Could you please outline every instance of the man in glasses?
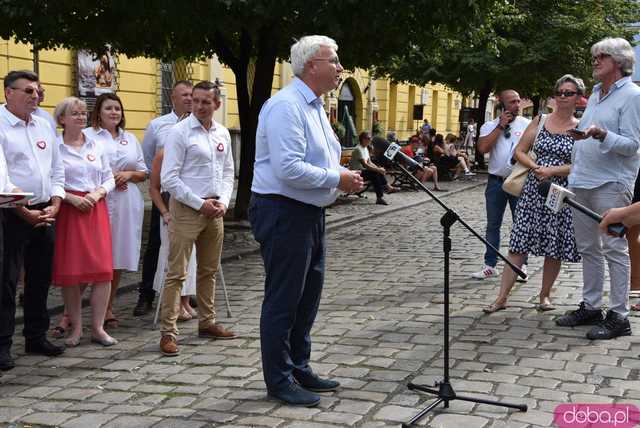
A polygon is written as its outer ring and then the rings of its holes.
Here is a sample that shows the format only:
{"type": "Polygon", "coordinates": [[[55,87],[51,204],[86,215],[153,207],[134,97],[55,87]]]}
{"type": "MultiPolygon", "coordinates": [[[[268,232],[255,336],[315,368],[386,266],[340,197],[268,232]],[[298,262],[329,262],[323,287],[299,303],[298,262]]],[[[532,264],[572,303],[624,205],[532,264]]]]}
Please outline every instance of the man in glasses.
{"type": "Polygon", "coordinates": [[[38,102],[38,75],[29,71],[10,71],[4,79],[6,104],[0,107],[0,144],[4,151],[11,181],[24,192],[32,192],[34,196],[27,207],[4,210],[4,245],[2,282],[0,286],[0,370],[10,370],[14,365],[10,352],[15,327],[16,285],[20,271],[23,265],[26,273],[24,299],[24,331],[26,352],[48,356],[60,355],[65,349],[49,342],[45,336],[49,327],[47,300],[52,271],[52,262],[55,234],[54,222],[61,202],[65,195],[64,189],[65,175],[54,132],[46,121],[34,115],[38,102]]]}
{"type": "MultiPolygon", "coordinates": [[[[499,117],[483,124],[480,131],[477,149],[481,154],[490,153],[490,157],[488,170],[489,174],[485,194],[487,218],[486,235],[486,240],[496,248],[500,248],[500,231],[506,206],[509,204],[513,219],[518,198],[509,194],[502,189],[503,180],[511,173],[514,150],[530,121],[520,115],[521,98],[515,90],[508,89],[500,92],[499,97],[503,110],[499,117]]],[[[496,269],[497,261],[497,255],[495,251],[487,246],[484,256],[484,267],[479,271],[472,274],[474,279],[485,279],[499,276],[496,269]]],[[[526,260],[521,269],[526,275],[526,260]]]]}
{"type": "Polygon", "coordinates": [[[337,381],[319,378],[310,367],[311,341],[310,334],[319,306],[324,277],[325,259],[325,207],[336,200],[339,191],[352,192],[360,190],[363,184],[359,171],[350,171],[340,166],[341,147],[332,130],[323,105],[323,95],[338,88],[343,70],[338,59],[336,41],[324,36],[306,36],[291,47],[291,64],[295,77],[292,82],[267,101],[260,112],[256,140],[256,154],[249,215],[254,236],[260,244],[265,270],[265,292],[260,321],[260,332],[263,374],[269,395],[288,404],[298,406],[316,406],[321,400],[315,392],[334,391],[340,386],[337,381]]]}
{"type": "MultiPolygon", "coordinates": [[[[631,81],[635,60],[634,48],[623,38],[606,38],[593,45],[591,49],[594,80],[599,81],[594,87],[576,132],[571,132],[576,140],[571,171],[568,180],[577,202],[598,213],[602,213],[610,209],[630,205],[640,162],[640,88],[631,81]]],[[[588,340],[608,339],[631,334],[631,328],[628,320],[630,268],[627,239],[595,232],[594,221],[578,211],[574,211],[574,226],[578,248],[582,256],[583,276],[583,297],[578,309],[556,319],[556,325],[563,326],[594,325],[587,333],[588,340]],[[602,311],[605,261],[609,268],[610,282],[609,307],[605,317],[602,311]]]]}

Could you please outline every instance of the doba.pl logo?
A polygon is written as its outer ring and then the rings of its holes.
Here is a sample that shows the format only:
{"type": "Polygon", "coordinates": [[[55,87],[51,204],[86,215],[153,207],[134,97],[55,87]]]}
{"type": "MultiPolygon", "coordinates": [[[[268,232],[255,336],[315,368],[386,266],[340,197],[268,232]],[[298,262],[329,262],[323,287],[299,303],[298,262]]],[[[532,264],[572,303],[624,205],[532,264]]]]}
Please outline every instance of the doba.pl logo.
{"type": "Polygon", "coordinates": [[[561,428],[629,428],[636,427],[640,422],[640,410],[637,406],[629,404],[562,404],[557,406],[554,411],[554,421],[557,426],[561,428]]]}

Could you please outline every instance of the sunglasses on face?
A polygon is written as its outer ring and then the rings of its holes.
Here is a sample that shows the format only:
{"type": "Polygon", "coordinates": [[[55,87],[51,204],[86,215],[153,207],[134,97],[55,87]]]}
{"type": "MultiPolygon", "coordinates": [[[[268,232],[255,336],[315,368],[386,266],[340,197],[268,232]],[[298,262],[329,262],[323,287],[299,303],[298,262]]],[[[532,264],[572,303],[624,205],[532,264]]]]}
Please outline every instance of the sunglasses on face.
{"type": "Polygon", "coordinates": [[[510,125],[506,125],[506,126],[504,130],[504,136],[507,140],[508,139],[511,137],[511,130],[510,125]]]}
{"type": "Polygon", "coordinates": [[[23,91],[25,94],[30,95],[37,94],[37,90],[31,87],[23,88],[11,87],[11,89],[16,90],[23,91]]]}
{"type": "Polygon", "coordinates": [[[566,90],[562,91],[563,90],[554,92],[555,97],[571,97],[576,95],[578,93],[575,91],[570,91],[566,90]]]}

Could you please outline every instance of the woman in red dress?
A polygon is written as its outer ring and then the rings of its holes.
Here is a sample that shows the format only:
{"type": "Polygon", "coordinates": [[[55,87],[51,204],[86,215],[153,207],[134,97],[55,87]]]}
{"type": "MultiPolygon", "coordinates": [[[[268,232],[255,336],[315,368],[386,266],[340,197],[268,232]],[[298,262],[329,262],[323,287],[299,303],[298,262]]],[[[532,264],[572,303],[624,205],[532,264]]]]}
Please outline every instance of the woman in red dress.
{"type": "Polygon", "coordinates": [[[61,156],[65,167],[65,198],[58,215],[56,223],[56,238],[53,268],[53,284],[62,288],[66,311],[72,331],[64,343],[71,347],[79,345],[82,334],[82,318],[81,309],[82,293],[86,285],[91,285],[92,330],[91,341],[106,346],[115,345],[117,341],[105,332],[103,325],[110,292],[110,282],[113,276],[112,269],[111,234],[107,207],[104,199],[108,192],[114,189],[115,183],[108,159],[102,145],[85,136],[82,132],[87,120],[87,108],[84,102],[74,96],[64,99],[55,109],[55,118],[64,131],[58,138],[61,156]]]}

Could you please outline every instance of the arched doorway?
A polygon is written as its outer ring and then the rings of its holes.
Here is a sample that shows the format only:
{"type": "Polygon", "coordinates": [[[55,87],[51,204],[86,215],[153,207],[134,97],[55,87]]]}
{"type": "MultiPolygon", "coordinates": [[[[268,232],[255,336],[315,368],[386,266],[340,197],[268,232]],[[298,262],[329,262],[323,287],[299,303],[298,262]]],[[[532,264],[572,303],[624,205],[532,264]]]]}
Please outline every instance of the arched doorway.
{"type": "Polygon", "coordinates": [[[357,142],[357,134],[360,128],[360,115],[362,107],[361,94],[356,81],[352,78],[347,78],[340,89],[338,100],[338,110],[337,121],[345,127],[345,137],[341,144],[345,147],[353,147],[357,142]]]}

